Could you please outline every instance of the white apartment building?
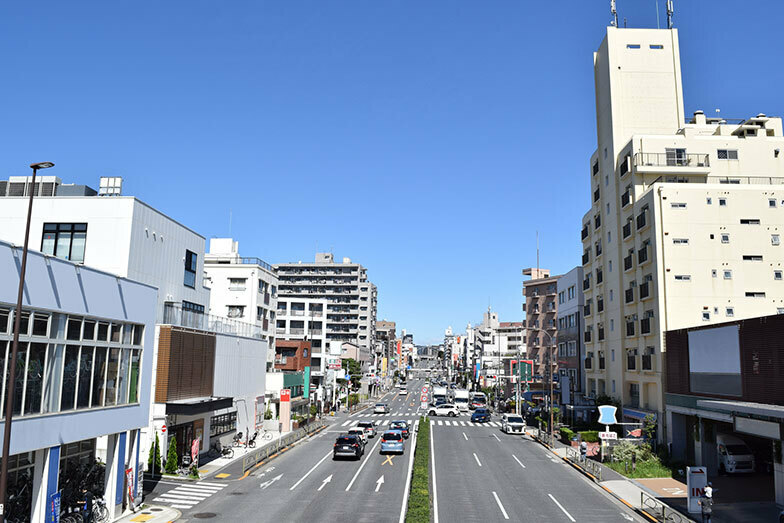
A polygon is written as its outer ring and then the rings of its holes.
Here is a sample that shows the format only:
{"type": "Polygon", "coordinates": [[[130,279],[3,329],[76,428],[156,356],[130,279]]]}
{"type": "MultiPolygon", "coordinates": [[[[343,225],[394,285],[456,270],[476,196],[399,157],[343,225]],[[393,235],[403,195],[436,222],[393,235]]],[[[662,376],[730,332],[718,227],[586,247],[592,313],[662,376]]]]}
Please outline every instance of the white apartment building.
{"type": "Polygon", "coordinates": [[[317,253],[314,263],[289,263],[275,265],[279,280],[279,301],[310,299],[322,300],[326,302],[324,326],[326,342],[337,341],[355,343],[370,352],[374,346],[377,309],[377,288],[367,279],[367,269],[347,258],[343,258],[342,263],[335,263],[332,253],[317,253]]]}
{"type": "Polygon", "coordinates": [[[302,298],[296,298],[280,296],[277,302],[275,333],[278,339],[293,340],[306,340],[311,342],[311,374],[312,380],[317,387],[322,386],[326,370],[326,354],[328,347],[325,325],[328,302],[326,299],[302,298]]]}
{"type": "MultiPolygon", "coordinates": [[[[179,457],[187,454],[193,439],[200,439],[200,452],[209,451],[211,439],[230,439],[233,432],[260,425],[263,415],[268,342],[262,339],[262,329],[255,324],[207,313],[211,290],[204,286],[205,238],[133,196],[99,196],[89,187],[63,185],[55,178],[53,196],[39,196],[34,201],[29,245],[53,257],[66,259],[158,288],[154,314],[155,327],[150,418],[141,435],[141,449],[145,454],[157,432],[165,448],[168,437],[176,437],[179,457]],[[165,435],[160,429],[167,425],[165,435]]],[[[23,242],[27,202],[25,197],[0,196],[0,238],[16,244],[23,242]]],[[[9,195],[13,183],[27,183],[25,188],[15,188],[14,193],[30,191],[29,177],[13,177],[7,185],[9,195]]],[[[40,185],[36,194],[49,194],[40,185]]]]}
{"type": "Polygon", "coordinates": [[[590,161],[591,209],[583,216],[582,229],[585,304],[586,384],[589,394],[613,396],[622,402],[625,419],[637,422],[649,412],[657,416],[662,427],[664,411],[662,373],[666,348],[662,343],[664,331],[699,325],[784,312],[784,253],[780,244],[784,218],[784,144],[781,119],[763,115],[741,120],[706,117],[700,110],[685,122],[677,29],[631,29],[611,27],[594,56],[598,146],[590,161]]]}
{"type": "MultiPolygon", "coordinates": [[[[16,372],[17,387],[10,444],[8,502],[5,508],[7,520],[42,522],[51,520],[49,507],[55,497],[59,495],[62,508],[75,507],[84,487],[105,500],[112,520],[129,511],[131,504],[140,502],[142,493],[142,469],[147,454],[140,448],[140,432],[149,422],[154,352],[156,288],[30,250],[28,255],[16,372]],[[89,478],[102,475],[104,481],[94,484],[89,478]]],[[[14,321],[22,248],[0,241],[0,327],[0,401],[4,406],[7,383],[6,370],[11,356],[14,321]]],[[[0,424],[0,442],[3,434],[4,419],[0,424]]]]}
{"type": "MultiPolygon", "coordinates": [[[[216,315],[239,320],[243,322],[255,324],[260,330],[260,338],[267,341],[270,349],[274,348],[278,279],[271,265],[256,257],[243,257],[239,255],[238,242],[230,238],[212,238],[204,260],[205,286],[210,288],[209,313],[216,315]]],[[[274,350],[268,350],[268,356],[274,355],[274,350]]]]}

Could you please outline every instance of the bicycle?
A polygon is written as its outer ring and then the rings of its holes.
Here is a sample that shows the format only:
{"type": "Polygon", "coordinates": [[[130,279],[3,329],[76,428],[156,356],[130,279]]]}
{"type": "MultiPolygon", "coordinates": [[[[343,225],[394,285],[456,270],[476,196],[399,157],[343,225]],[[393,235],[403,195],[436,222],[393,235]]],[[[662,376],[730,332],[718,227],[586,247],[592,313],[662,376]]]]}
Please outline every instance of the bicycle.
{"type": "Polygon", "coordinates": [[[96,498],[93,503],[93,509],[92,513],[93,521],[100,523],[109,522],[109,511],[103,498],[96,498]]]}
{"type": "Polygon", "coordinates": [[[219,441],[215,441],[211,447],[211,451],[215,457],[226,457],[230,459],[234,457],[234,449],[230,446],[223,447],[219,441]]]}

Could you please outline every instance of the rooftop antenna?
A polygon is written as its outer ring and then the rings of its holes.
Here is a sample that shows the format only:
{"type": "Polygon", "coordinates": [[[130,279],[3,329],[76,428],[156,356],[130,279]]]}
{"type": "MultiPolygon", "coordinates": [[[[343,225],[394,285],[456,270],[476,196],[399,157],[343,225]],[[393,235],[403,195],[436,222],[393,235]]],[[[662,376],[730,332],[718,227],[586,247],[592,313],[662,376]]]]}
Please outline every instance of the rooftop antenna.
{"type": "Polygon", "coordinates": [[[667,6],[667,21],[668,29],[673,29],[672,18],[674,11],[673,4],[673,0],[667,0],[666,4],[667,6]]]}
{"type": "Polygon", "coordinates": [[[539,268],[540,270],[539,263],[539,235],[537,230],[536,232],[536,246],[537,266],[537,274],[536,278],[540,277],[539,276],[539,268]]]}
{"type": "Polygon", "coordinates": [[[616,2],[615,0],[611,0],[611,13],[613,17],[613,22],[612,20],[611,25],[614,27],[618,27],[618,17],[616,7],[616,2]]]}
{"type": "Polygon", "coordinates": [[[232,233],[232,209],[230,209],[229,216],[229,237],[231,237],[232,233]]]}

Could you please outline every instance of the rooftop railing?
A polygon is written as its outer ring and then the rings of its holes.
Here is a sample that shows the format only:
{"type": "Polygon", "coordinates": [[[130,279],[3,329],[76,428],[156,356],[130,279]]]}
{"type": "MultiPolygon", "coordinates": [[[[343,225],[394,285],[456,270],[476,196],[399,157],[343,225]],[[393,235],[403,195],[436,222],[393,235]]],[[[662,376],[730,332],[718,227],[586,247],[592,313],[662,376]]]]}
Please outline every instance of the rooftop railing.
{"type": "Polygon", "coordinates": [[[645,153],[639,152],[634,154],[634,166],[641,166],[672,167],[710,167],[709,154],[699,153],[645,153]]]}
{"type": "Polygon", "coordinates": [[[224,317],[187,310],[183,310],[181,306],[174,304],[166,304],[163,313],[163,320],[161,324],[178,326],[223,334],[228,334],[246,337],[261,338],[263,330],[261,326],[224,317]]]}

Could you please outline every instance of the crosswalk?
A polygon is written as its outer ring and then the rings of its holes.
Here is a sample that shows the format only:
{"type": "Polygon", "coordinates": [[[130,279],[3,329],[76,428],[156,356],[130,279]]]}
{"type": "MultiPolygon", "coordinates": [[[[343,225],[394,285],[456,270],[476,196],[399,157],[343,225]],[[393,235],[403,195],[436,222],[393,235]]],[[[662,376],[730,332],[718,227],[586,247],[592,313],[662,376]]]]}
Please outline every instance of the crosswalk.
{"type": "Polygon", "coordinates": [[[154,501],[161,503],[165,503],[174,508],[181,509],[189,509],[226,487],[226,484],[200,482],[184,484],[164,493],[158,495],[154,501]]]}
{"type": "MultiPolygon", "coordinates": [[[[473,427],[490,427],[499,428],[502,426],[501,422],[493,421],[482,423],[467,421],[445,419],[447,420],[433,419],[431,417],[430,424],[432,426],[473,427]]],[[[346,428],[355,426],[362,421],[373,421],[377,427],[385,427],[389,425],[391,421],[399,419],[411,422],[413,420],[404,418],[406,416],[399,416],[401,417],[391,419],[375,420],[365,419],[347,420],[339,426],[346,428]]]]}

